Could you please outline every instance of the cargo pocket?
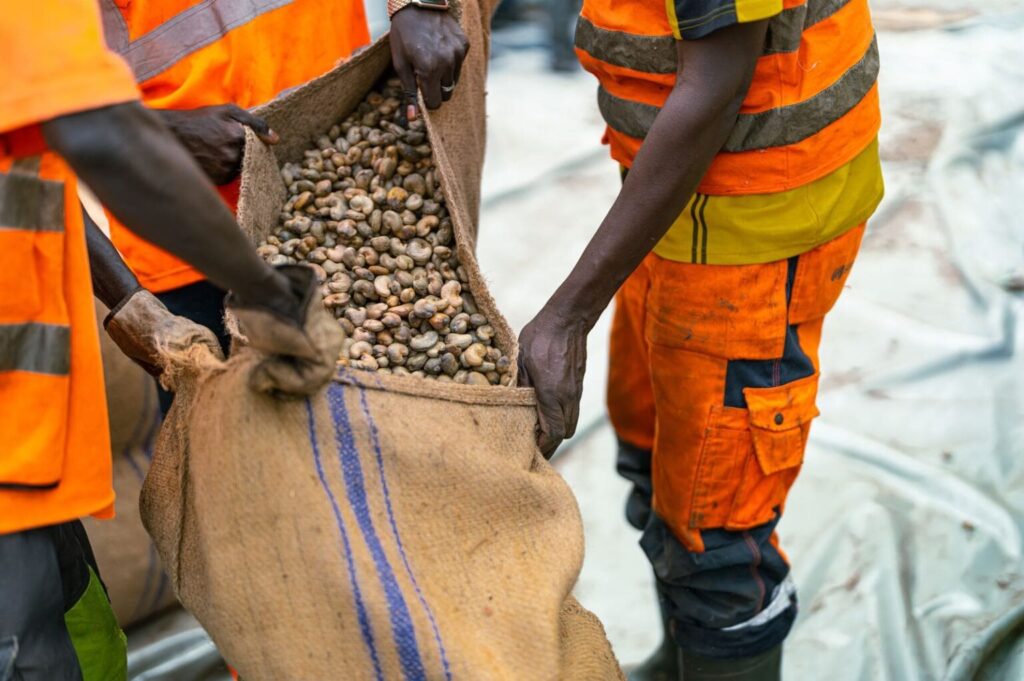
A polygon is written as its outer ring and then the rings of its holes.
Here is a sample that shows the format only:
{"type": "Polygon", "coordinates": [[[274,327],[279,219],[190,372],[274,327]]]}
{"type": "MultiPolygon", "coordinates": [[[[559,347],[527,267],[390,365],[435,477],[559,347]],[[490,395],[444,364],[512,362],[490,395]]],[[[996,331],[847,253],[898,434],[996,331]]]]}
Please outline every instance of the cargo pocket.
{"type": "Polygon", "coordinates": [[[789,324],[799,324],[824,317],[834,306],[844,288],[860,246],[865,227],[861,224],[838,237],[800,256],[798,260],[789,307],[789,324]]]}
{"type": "Polygon", "coordinates": [[[651,285],[647,303],[646,339],[652,344],[727,359],[772,359],[782,355],[787,321],[787,307],[785,293],[787,267],[785,261],[754,265],[726,266],[697,265],[666,260],[655,255],[650,259],[651,285]]]}
{"type": "Polygon", "coordinates": [[[749,433],[753,454],[745,463],[727,525],[728,529],[745,529],[771,521],[782,506],[803,462],[804,453],[811,422],[819,413],[815,405],[819,375],[814,375],[781,386],[768,388],[744,388],[744,394],[748,405],[749,433]]]}
{"type": "Polygon", "coordinates": [[[745,462],[753,457],[747,410],[740,408],[716,406],[711,408],[694,480],[689,517],[689,526],[696,529],[717,528],[724,526],[731,514],[745,462]]]}

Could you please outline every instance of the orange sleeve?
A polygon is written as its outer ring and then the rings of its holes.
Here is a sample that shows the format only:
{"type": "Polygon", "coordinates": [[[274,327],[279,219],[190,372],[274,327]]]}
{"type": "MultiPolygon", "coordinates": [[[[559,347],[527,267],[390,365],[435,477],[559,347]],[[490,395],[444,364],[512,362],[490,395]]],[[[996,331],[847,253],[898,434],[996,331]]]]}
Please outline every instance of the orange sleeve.
{"type": "Polygon", "coordinates": [[[5,0],[0,11],[0,64],[4,65],[4,83],[0,91],[0,133],[9,131],[64,115],[138,99],[139,95],[132,73],[122,59],[108,50],[104,42],[97,0],[5,0]]]}

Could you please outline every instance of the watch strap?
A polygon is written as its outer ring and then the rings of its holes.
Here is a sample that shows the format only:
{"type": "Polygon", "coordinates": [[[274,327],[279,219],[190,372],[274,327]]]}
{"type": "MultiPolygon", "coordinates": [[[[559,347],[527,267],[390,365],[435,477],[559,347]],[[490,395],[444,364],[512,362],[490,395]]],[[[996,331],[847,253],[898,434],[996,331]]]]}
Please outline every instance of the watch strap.
{"type": "Polygon", "coordinates": [[[449,11],[458,21],[461,17],[461,6],[459,0],[447,0],[448,8],[430,7],[429,5],[420,3],[415,0],[388,0],[387,5],[387,11],[390,20],[398,11],[410,5],[419,6],[426,8],[434,9],[438,11],[449,11]]]}
{"type": "MultiPolygon", "coordinates": [[[[400,9],[404,9],[410,5],[414,5],[428,9],[433,9],[439,11],[448,11],[452,9],[453,4],[452,0],[447,0],[446,6],[439,6],[430,2],[420,2],[417,0],[388,0],[387,5],[387,12],[388,18],[392,17],[400,9]]],[[[458,14],[455,16],[458,18],[458,14]]]]}

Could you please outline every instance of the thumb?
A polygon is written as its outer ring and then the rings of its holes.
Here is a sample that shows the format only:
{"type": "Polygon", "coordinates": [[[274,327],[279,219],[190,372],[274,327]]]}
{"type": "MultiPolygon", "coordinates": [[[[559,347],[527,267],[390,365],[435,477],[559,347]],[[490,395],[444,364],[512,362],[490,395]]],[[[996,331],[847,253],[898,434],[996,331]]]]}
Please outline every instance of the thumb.
{"type": "Polygon", "coordinates": [[[270,128],[269,124],[261,118],[242,108],[232,104],[227,110],[228,116],[245,126],[250,127],[260,140],[266,144],[277,144],[280,139],[278,134],[270,128]]]}

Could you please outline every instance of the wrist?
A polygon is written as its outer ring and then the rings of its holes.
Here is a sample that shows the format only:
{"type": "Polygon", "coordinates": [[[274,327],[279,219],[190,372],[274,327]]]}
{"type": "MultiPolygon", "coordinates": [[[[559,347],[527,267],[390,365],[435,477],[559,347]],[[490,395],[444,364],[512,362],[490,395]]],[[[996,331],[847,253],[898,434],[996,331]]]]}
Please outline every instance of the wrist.
{"type": "Polygon", "coordinates": [[[593,328],[600,316],[605,306],[584,296],[575,295],[571,292],[559,289],[543,307],[540,314],[548,318],[556,325],[571,332],[588,333],[593,328]]]}
{"type": "Polygon", "coordinates": [[[291,318],[297,318],[298,301],[287,277],[277,270],[271,269],[250,289],[250,294],[241,298],[251,304],[258,301],[261,305],[291,318]]]}
{"type": "Polygon", "coordinates": [[[108,313],[104,319],[102,325],[106,329],[118,314],[136,295],[144,292],[148,294],[149,292],[140,285],[123,294],[117,303],[109,307],[108,313]]]}

